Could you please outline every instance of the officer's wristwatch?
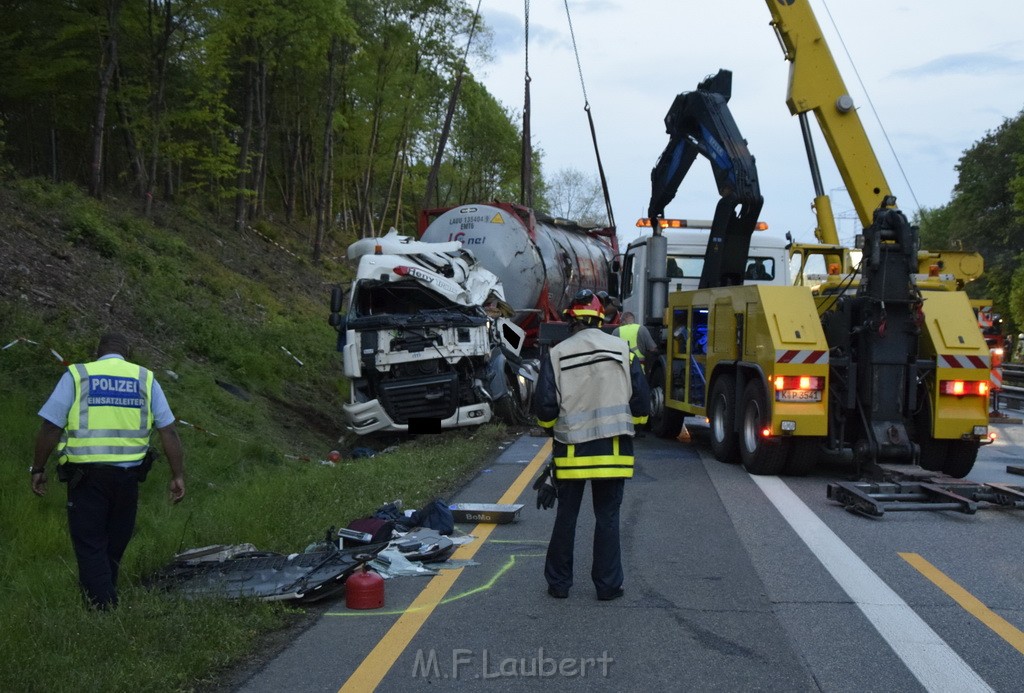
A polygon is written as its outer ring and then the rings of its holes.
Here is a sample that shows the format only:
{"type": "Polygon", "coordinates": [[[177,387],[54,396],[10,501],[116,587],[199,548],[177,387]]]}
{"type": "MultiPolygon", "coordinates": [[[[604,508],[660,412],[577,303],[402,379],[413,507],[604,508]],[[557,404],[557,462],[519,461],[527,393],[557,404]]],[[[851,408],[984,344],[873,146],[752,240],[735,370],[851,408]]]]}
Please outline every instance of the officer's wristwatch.
{"type": "Polygon", "coordinates": [[[33,475],[45,473],[45,467],[41,468],[37,468],[33,466],[30,466],[29,470],[31,475],[33,475]]]}

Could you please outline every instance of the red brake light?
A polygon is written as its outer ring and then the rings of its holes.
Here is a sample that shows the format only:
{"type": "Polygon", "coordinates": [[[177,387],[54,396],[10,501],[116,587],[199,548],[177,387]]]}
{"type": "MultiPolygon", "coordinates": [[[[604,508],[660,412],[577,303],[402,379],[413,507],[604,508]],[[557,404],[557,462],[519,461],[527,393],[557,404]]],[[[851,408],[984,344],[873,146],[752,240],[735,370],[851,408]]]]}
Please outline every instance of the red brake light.
{"type": "Polygon", "coordinates": [[[939,392],[944,395],[961,396],[967,395],[986,396],[989,394],[989,382],[982,381],[946,380],[940,382],[939,392]]]}
{"type": "Polygon", "coordinates": [[[776,391],[789,390],[823,390],[825,385],[825,381],[824,377],[818,376],[776,376],[774,379],[774,387],[776,391]]]}
{"type": "Polygon", "coordinates": [[[397,266],[392,269],[394,273],[400,276],[406,276],[409,274],[410,268],[406,266],[397,266]]]}

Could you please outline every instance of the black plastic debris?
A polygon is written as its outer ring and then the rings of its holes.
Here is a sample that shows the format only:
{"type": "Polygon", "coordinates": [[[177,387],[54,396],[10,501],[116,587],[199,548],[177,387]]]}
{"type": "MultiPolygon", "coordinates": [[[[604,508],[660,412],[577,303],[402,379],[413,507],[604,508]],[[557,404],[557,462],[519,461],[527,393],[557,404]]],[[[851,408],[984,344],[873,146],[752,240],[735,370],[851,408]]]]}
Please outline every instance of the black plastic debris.
{"type": "Polygon", "coordinates": [[[335,546],[320,543],[315,550],[304,553],[288,555],[266,552],[248,552],[220,561],[175,561],[159,571],[150,582],[152,587],[191,598],[253,598],[267,601],[284,600],[311,602],[334,595],[343,589],[345,580],[360,566],[369,561],[388,545],[383,543],[349,549],[339,549],[335,546]]]}

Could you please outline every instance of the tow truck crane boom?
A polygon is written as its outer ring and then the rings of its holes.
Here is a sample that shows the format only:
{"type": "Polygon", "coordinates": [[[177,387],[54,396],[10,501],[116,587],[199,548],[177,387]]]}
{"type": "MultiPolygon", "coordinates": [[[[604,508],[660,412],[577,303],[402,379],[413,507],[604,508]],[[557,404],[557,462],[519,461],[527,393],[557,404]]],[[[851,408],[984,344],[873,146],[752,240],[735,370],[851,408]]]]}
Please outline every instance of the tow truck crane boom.
{"type": "Polygon", "coordinates": [[[818,226],[814,232],[820,243],[839,245],[839,241],[830,201],[824,190],[814,150],[807,114],[813,112],[847,189],[863,227],[871,226],[874,211],[880,207],[895,207],[895,200],[868,139],[855,107],[809,3],[804,0],[785,2],[766,0],[772,16],[771,23],[790,67],[786,102],[790,112],[798,117],[811,169],[815,192],[814,207],[818,226]]]}

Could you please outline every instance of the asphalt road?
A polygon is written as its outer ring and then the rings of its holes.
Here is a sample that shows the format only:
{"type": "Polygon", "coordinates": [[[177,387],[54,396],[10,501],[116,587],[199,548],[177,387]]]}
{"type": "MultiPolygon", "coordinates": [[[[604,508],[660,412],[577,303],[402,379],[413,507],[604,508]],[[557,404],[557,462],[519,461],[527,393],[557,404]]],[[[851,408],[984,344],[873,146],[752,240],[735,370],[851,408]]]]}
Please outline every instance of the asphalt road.
{"type": "MultiPolygon", "coordinates": [[[[622,520],[626,596],[610,603],[597,601],[589,575],[593,514],[585,501],[577,536],[576,580],[568,600],[547,596],[542,561],[554,513],[536,509],[529,485],[546,456],[546,438],[519,437],[451,501],[524,504],[518,523],[458,527],[478,537],[455,555],[472,563],[433,577],[400,577],[387,580],[385,608],[355,612],[339,599],[285,649],[254,672],[237,690],[245,692],[370,690],[805,691],[1021,691],[1024,684],[1024,511],[988,509],[971,516],[951,511],[890,513],[878,520],[847,512],[826,497],[827,482],[848,476],[850,470],[831,466],[805,478],[750,477],[741,467],[719,464],[702,444],[639,438],[636,477],[627,484],[622,520]]],[[[1024,485],[1024,478],[1006,473],[1007,464],[1024,464],[1024,426],[998,425],[999,442],[983,449],[970,479],[1024,485]]]]}

